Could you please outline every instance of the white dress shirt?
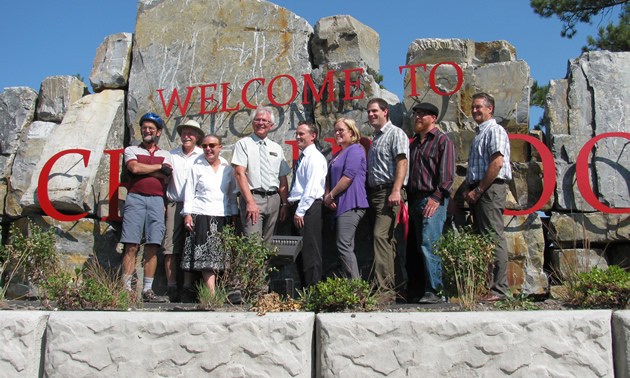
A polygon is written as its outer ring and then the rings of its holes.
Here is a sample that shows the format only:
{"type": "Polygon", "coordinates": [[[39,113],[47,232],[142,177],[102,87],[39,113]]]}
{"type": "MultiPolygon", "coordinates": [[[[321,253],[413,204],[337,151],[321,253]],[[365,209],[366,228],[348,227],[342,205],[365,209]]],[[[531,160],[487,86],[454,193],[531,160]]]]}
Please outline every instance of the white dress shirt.
{"type": "Polygon", "coordinates": [[[196,160],[200,156],[204,154],[200,147],[195,146],[193,150],[189,155],[185,155],[181,147],[171,150],[170,153],[172,158],[173,170],[167,189],[167,198],[169,202],[184,202],[184,186],[190,170],[196,160]]]}
{"type": "Polygon", "coordinates": [[[303,217],[316,199],[321,199],[325,192],[325,183],[327,172],[327,162],[322,153],[317,150],[316,146],[313,144],[301,151],[304,155],[297,169],[293,178],[294,182],[291,189],[288,200],[290,202],[299,202],[295,215],[303,217]]]}
{"type": "Polygon", "coordinates": [[[220,163],[216,173],[202,154],[194,163],[187,178],[184,190],[184,203],[182,215],[196,214],[200,215],[221,216],[229,216],[238,214],[238,210],[235,191],[236,183],[233,169],[227,161],[223,158],[219,157],[220,163]]]}

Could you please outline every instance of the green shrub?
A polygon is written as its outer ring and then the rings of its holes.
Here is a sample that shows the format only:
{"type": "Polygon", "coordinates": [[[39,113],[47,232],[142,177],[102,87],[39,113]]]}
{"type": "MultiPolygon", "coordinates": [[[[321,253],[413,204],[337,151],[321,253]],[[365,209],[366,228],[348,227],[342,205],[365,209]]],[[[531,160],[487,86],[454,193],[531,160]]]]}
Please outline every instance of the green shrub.
{"type": "Polygon", "coordinates": [[[215,286],[215,291],[216,292],[212,293],[207,285],[201,282],[198,282],[195,287],[200,304],[200,308],[207,310],[213,309],[221,307],[225,304],[227,296],[227,292],[224,288],[219,286],[215,286]]]}
{"type": "Polygon", "coordinates": [[[49,277],[45,286],[50,298],[57,301],[57,308],[64,310],[126,310],[134,301],[133,294],[126,290],[118,272],[101,266],[97,261],[89,261],[85,267],[75,269],[75,278],[67,272],[60,272],[49,277]]]}
{"type": "Polygon", "coordinates": [[[445,275],[444,280],[448,287],[449,282],[454,283],[462,307],[470,310],[474,309],[477,303],[477,297],[486,291],[489,277],[489,267],[494,261],[495,242],[490,235],[480,235],[473,232],[471,227],[467,226],[456,231],[451,230],[441,235],[435,245],[435,252],[441,259],[445,275]]]}
{"type": "Polygon", "coordinates": [[[352,280],[345,278],[329,278],[312,287],[304,289],[299,293],[302,299],[302,306],[306,311],[323,312],[334,312],[351,310],[356,311],[370,311],[375,310],[385,304],[378,300],[378,293],[373,294],[372,285],[368,282],[360,279],[352,280]]]}
{"type": "Polygon", "coordinates": [[[630,299],[630,273],[615,265],[611,265],[608,269],[599,269],[595,267],[589,272],[577,273],[576,280],[569,285],[567,285],[569,301],[573,304],[585,308],[617,308],[619,309],[628,308],[630,299]]]}
{"type": "Polygon", "coordinates": [[[276,250],[271,250],[266,246],[261,238],[255,233],[248,238],[243,236],[236,235],[233,227],[225,227],[220,234],[221,247],[226,253],[225,257],[227,262],[225,271],[217,277],[217,287],[229,288],[232,290],[240,290],[244,302],[252,303],[258,296],[268,291],[268,282],[267,278],[270,270],[269,263],[271,257],[277,254],[276,250]]]}
{"type": "Polygon", "coordinates": [[[540,307],[536,306],[528,296],[522,293],[513,295],[510,291],[505,299],[497,301],[494,305],[494,307],[501,310],[516,311],[540,310],[540,307]]]}
{"type": "Polygon", "coordinates": [[[11,281],[17,278],[21,280],[26,281],[36,286],[40,289],[40,296],[45,297],[46,294],[43,286],[46,282],[47,278],[59,272],[60,266],[55,249],[55,238],[54,229],[50,229],[46,231],[29,221],[27,226],[29,230],[28,234],[23,234],[14,222],[10,229],[10,240],[8,245],[0,246],[0,259],[2,262],[2,270],[0,273],[4,279],[4,283],[0,293],[0,300],[4,299],[4,295],[11,281]]]}

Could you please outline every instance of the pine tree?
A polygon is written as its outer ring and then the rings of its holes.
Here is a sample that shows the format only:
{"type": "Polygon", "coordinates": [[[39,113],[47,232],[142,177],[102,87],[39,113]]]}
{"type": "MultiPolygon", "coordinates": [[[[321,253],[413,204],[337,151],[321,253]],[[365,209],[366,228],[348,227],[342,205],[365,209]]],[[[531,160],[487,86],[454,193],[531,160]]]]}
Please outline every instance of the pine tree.
{"type": "Polygon", "coordinates": [[[605,28],[601,26],[597,37],[588,36],[587,40],[588,46],[584,46],[584,50],[592,50],[603,49],[613,51],[630,51],[630,0],[530,0],[530,4],[534,12],[545,18],[549,18],[553,16],[557,16],[563,24],[561,34],[563,37],[572,38],[577,32],[577,23],[590,23],[595,16],[602,15],[602,17],[610,16],[614,11],[615,7],[623,7],[620,16],[618,25],[614,25],[612,22],[605,28]]]}

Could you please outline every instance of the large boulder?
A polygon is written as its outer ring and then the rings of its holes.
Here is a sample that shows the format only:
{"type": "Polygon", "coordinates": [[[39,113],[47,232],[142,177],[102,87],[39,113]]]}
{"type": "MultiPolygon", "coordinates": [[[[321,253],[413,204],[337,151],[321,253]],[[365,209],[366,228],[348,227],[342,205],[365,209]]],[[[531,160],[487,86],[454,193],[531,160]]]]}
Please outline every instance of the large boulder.
{"type": "Polygon", "coordinates": [[[23,171],[18,174],[30,179],[30,183],[19,201],[19,206],[26,212],[40,209],[37,193],[39,176],[46,162],[59,152],[70,149],[89,150],[89,161],[85,162],[79,153],[66,154],[60,157],[53,166],[48,177],[48,192],[50,200],[56,210],[77,213],[85,212],[100,217],[108,214],[110,158],[104,151],[123,148],[124,120],[124,105],[125,93],[121,90],[106,90],[100,93],[84,97],[71,106],[61,124],[52,130],[39,154],[39,158],[32,171],[23,171]]]}
{"type": "MultiPolygon", "coordinates": [[[[38,95],[36,91],[27,87],[10,87],[3,90],[0,94],[0,152],[3,156],[15,154],[19,146],[18,140],[24,127],[31,123],[34,119],[37,99],[38,95]]],[[[2,167],[4,172],[7,167],[2,167]]]]}
{"type": "MultiPolygon", "coordinates": [[[[516,60],[516,52],[513,46],[504,41],[480,42],[458,39],[418,39],[410,45],[407,53],[406,66],[427,65],[415,67],[415,74],[410,68],[406,69],[404,78],[405,96],[403,107],[409,116],[405,118],[404,127],[410,130],[414,127],[410,110],[417,102],[429,102],[440,108],[440,114],[436,122],[444,132],[458,132],[462,130],[472,130],[476,126],[470,114],[471,96],[480,91],[487,92],[495,97],[495,106],[494,115],[498,122],[505,127],[509,133],[528,133],[529,93],[532,81],[529,75],[529,66],[524,61],[516,60]],[[461,87],[457,92],[447,95],[442,95],[435,92],[452,93],[460,83],[461,87]],[[434,86],[431,85],[431,76],[434,80],[434,86]]],[[[463,154],[457,161],[466,161],[463,154]]]]}
{"type": "MultiPolygon", "coordinates": [[[[234,142],[252,132],[250,117],[252,109],[248,107],[271,103],[276,109],[276,124],[270,134],[271,139],[282,144],[286,138],[293,139],[293,131],[304,116],[302,75],[310,75],[311,69],[308,42],[313,30],[307,21],[284,8],[266,1],[246,0],[228,2],[216,0],[193,0],[184,2],[176,0],[139,0],[127,107],[127,122],[133,143],[140,140],[138,122],[141,116],[148,111],[156,112],[166,119],[166,128],[159,142],[160,148],[171,149],[179,144],[175,127],[186,118],[194,118],[206,132],[217,133],[223,137],[229,151],[234,142]],[[173,96],[178,91],[181,107],[173,96]]],[[[287,158],[291,156],[288,145],[285,150],[287,158]]]]}
{"type": "Polygon", "coordinates": [[[89,93],[86,85],[76,77],[64,75],[65,76],[54,76],[45,78],[42,82],[39,94],[39,98],[37,108],[37,119],[42,121],[57,122],[61,122],[66,112],[71,105],[89,93]]]}
{"type": "Polygon", "coordinates": [[[4,213],[5,198],[7,191],[7,186],[16,152],[21,144],[19,142],[22,131],[26,127],[33,121],[35,115],[36,103],[38,96],[36,91],[27,87],[12,87],[4,89],[0,95],[0,214],[4,213]]]}
{"type": "Polygon", "coordinates": [[[553,242],[564,247],[573,247],[587,241],[593,243],[626,242],[630,241],[630,214],[584,213],[572,213],[564,214],[553,212],[550,221],[553,242]]]}
{"type": "MultiPolygon", "coordinates": [[[[548,142],[555,159],[557,167],[556,209],[570,211],[595,211],[593,207],[585,202],[577,187],[575,175],[577,155],[587,141],[595,136],[612,132],[628,132],[630,128],[630,59],[630,52],[591,51],[569,62],[568,80],[552,81],[547,99],[546,124],[549,131],[548,142]]],[[[592,187],[599,200],[607,206],[615,208],[630,208],[630,151],[625,147],[629,140],[623,138],[605,138],[597,143],[589,159],[590,178],[592,187]]]]}
{"type": "MultiPolygon", "coordinates": [[[[383,98],[390,106],[390,118],[395,125],[401,125],[402,118],[400,112],[399,100],[397,96],[381,88],[375,79],[379,69],[380,36],[373,30],[347,14],[322,18],[316,23],[311,44],[316,69],[311,73],[316,89],[323,88],[321,101],[311,100],[314,104],[314,117],[321,130],[321,138],[334,138],[334,121],[343,116],[355,120],[362,136],[369,136],[374,131],[367,123],[367,103],[373,98],[383,98]],[[331,88],[325,83],[332,83],[332,91],[327,90],[331,88]]],[[[317,95],[311,92],[311,98],[317,95]]],[[[325,148],[324,153],[330,152],[325,148]]]]}
{"type": "Polygon", "coordinates": [[[548,287],[547,276],[543,270],[545,242],[543,232],[542,223],[537,213],[533,213],[525,216],[504,216],[505,235],[507,240],[509,253],[508,276],[508,281],[512,292],[521,292],[525,294],[544,294],[548,292],[548,287]]]}
{"type": "Polygon", "coordinates": [[[20,139],[20,143],[23,147],[18,150],[12,165],[13,172],[9,179],[9,186],[6,198],[5,213],[12,217],[20,217],[23,211],[21,204],[21,199],[24,193],[31,184],[33,177],[38,175],[35,169],[41,158],[43,150],[50,136],[59,124],[52,122],[35,121],[26,127],[20,139]]]}
{"type": "MultiPolygon", "coordinates": [[[[596,135],[615,132],[630,132],[630,52],[613,53],[606,51],[597,51],[586,54],[579,59],[583,72],[587,73],[589,88],[593,92],[594,130],[596,135]]],[[[630,150],[628,146],[630,139],[626,138],[606,138],[597,143],[597,147],[593,149],[593,165],[597,175],[596,188],[601,196],[600,200],[608,206],[615,208],[630,208],[630,150]]]]}
{"type": "Polygon", "coordinates": [[[90,82],[94,91],[99,92],[105,89],[122,89],[126,87],[128,83],[131,60],[131,50],[133,38],[133,34],[129,33],[118,33],[107,37],[97,49],[96,55],[90,77],[90,82]]]}
{"type": "Polygon", "coordinates": [[[313,60],[316,67],[325,64],[339,64],[351,61],[359,62],[367,70],[370,75],[375,76],[379,73],[380,67],[379,59],[380,43],[380,38],[377,32],[348,15],[337,15],[320,19],[315,25],[313,39],[311,43],[313,54],[313,60]]]}
{"type": "Polygon", "coordinates": [[[556,274],[562,277],[570,277],[571,274],[578,272],[589,272],[596,267],[599,269],[607,269],[609,265],[603,250],[596,248],[577,248],[555,249],[551,250],[552,268],[556,274]]]}

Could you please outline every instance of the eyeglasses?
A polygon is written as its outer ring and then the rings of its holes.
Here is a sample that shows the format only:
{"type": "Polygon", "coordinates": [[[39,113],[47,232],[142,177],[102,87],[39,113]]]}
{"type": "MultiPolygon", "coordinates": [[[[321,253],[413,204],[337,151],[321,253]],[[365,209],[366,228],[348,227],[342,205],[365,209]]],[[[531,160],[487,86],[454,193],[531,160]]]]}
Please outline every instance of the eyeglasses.
{"type": "Polygon", "coordinates": [[[428,113],[421,111],[416,111],[418,112],[414,112],[414,116],[417,117],[423,117],[429,114],[430,113],[428,113]]]}
{"type": "Polygon", "coordinates": [[[211,143],[207,144],[202,144],[201,146],[203,149],[208,148],[214,148],[220,145],[219,143],[211,143]]]}
{"type": "Polygon", "coordinates": [[[271,121],[259,118],[257,118],[252,121],[255,122],[265,124],[270,124],[271,122],[271,121]]]}
{"type": "Polygon", "coordinates": [[[347,130],[348,129],[336,129],[335,128],[334,133],[338,133],[340,134],[347,130]]]}

